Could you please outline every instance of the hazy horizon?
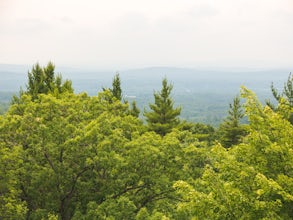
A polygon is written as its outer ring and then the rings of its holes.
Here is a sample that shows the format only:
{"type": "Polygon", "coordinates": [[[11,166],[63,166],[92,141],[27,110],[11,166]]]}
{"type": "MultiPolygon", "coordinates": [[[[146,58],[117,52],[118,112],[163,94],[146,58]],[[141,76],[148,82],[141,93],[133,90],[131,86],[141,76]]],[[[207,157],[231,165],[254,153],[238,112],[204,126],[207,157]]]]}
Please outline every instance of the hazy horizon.
{"type": "MultiPolygon", "coordinates": [[[[153,92],[161,90],[161,84],[163,77],[167,77],[168,81],[174,85],[172,95],[176,104],[182,106],[182,118],[193,121],[217,124],[225,117],[227,111],[228,105],[235,95],[239,94],[240,87],[243,85],[257,94],[261,101],[272,98],[270,86],[273,81],[277,89],[282,90],[283,84],[287,78],[290,72],[283,70],[277,70],[250,72],[244,71],[240,72],[212,70],[202,70],[186,68],[158,67],[134,69],[124,71],[119,71],[121,82],[121,86],[124,98],[130,101],[136,100],[138,107],[142,110],[148,107],[149,103],[153,102],[153,92]]],[[[57,65],[55,73],[61,73],[63,79],[71,79],[75,93],[85,92],[89,95],[96,95],[104,88],[111,87],[112,80],[116,72],[114,71],[87,71],[81,70],[61,69],[57,65]]],[[[0,73],[1,77],[0,84],[0,103],[8,103],[11,98],[13,93],[17,95],[21,86],[25,90],[27,83],[27,71],[26,66],[0,65],[0,73]]]]}
{"type": "Polygon", "coordinates": [[[167,68],[174,69],[179,69],[197,71],[211,71],[218,72],[237,73],[248,72],[281,71],[289,73],[293,71],[293,66],[291,67],[282,66],[278,67],[263,67],[233,66],[228,67],[216,66],[196,66],[192,67],[186,66],[178,66],[172,65],[166,66],[160,65],[147,66],[134,67],[136,66],[130,67],[132,66],[118,69],[113,66],[115,65],[105,68],[90,66],[65,65],[59,65],[50,60],[46,62],[42,62],[36,61],[33,63],[28,64],[12,63],[0,63],[0,70],[7,70],[11,69],[13,70],[18,69],[26,72],[22,72],[26,74],[31,70],[33,66],[37,64],[37,63],[43,67],[47,65],[50,62],[54,63],[56,72],[61,72],[65,70],[69,73],[71,73],[67,71],[78,72],[82,71],[87,72],[111,72],[114,74],[119,72],[139,70],[150,69],[169,69],[167,68]]]}

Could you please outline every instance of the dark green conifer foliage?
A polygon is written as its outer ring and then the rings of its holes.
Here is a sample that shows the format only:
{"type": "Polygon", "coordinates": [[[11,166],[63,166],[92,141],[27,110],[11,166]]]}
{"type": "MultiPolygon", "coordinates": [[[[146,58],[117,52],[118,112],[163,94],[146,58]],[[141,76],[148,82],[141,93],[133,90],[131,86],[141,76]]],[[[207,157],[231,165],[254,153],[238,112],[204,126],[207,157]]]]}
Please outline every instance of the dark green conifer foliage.
{"type": "MultiPolygon", "coordinates": [[[[280,104],[281,99],[285,99],[290,107],[291,109],[293,106],[293,77],[291,73],[290,73],[287,80],[284,84],[283,90],[280,94],[276,88],[275,88],[273,83],[271,84],[271,88],[272,94],[276,101],[280,104]]],[[[268,100],[267,99],[266,103],[269,107],[275,111],[279,110],[278,109],[273,103],[268,100]]],[[[292,125],[293,123],[293,113],[291,113],[288,119],[289,120],[292,125]]]]}
{"type": "Polygon", "coordinates": [[[293,107],[293,78],[290,72],[287,82],[284,85],[283,95],[285,96],[289,103],[290,107],[293,107]]]}
{"type": "Polygon", "coordinates": [[[240,121],[244,116],[240,102],[240,97],[236,96],[233,101],[233,104],[229,104],[229,109],[227,118],[224,121],[220,126],[219,130],[220,136],[220,141],[223,146],[227,148],[240,143],[241,142],[241,138],[246,134],[246,131],[245,126],[240,123],[240,121]]]}
{"type": "Polygon", "coordinates": [[[146,110],[144,114],[144,115],[148,124],[149,129],[154,131],[162,136],[163,136],[169,132],[170,132],[172,128],[176,127],[179,123],[179,121],[178,116],[179,116],[181,112],[181,108],[179,107],[175,108],[173,107],[174,103],[170,95],[173,87],[170,83],[169,85],[166,78],[164,78],[162,82],[162,88],[160,92],[155,92],[154,95],[155,103],[153,104],[149,104],[151,111],[147,112],[146,110]]]}
{"type": "MultiPolygon", "coordinates": [[[[31,71],[29,72],[28,73],[28,80],[27,89],[26,91],[20,90],[19,95],[19,97],[24,94],[30,94],[33,100],[37,99],[39,94],[46,94],[51,93],[56,95],[60,93],[67,92],[73,93],[72,82],[69,80],[65,80],[63,83],[61,75],[59,75],[55,76],[55,67],[53,63],[49,62],[46,66],[42,68],[38,63],[33,66],[31,71]]],[[[12,103],[17,103],[19,102],[19,98],[15,96],[14,96],[12,100],[12,103]]]]}
{"type": "Polygon", "coordinates": [[[131,103],[130,114],[135,117],[139,117],[140,111],[138,107],[137,106],[135,101],[134,101],[131,103]]]}
{"type": "Polygon", "coordinates": [[[31,72],[28,72],[28,79],[27,92],[33,96],[33,98],[36,98],[37,94],[42,93],[46,93],[44,85],[44,80],[45,76],[42,69],[38,63],[32,68],[31,72]]]}
{"type": "Polygon", "coordinates": [[[113,96],[117,98],[117,99],[121,101],[122,99],[122,94],[121,83],[119,73],[117,73],[114,77],[112,83],[112,89],[109,90],[112,92],[113,96]]]}
{"type": "MultiPolygon", "coordinates": [[[[271,84],[271,88],[272,94],[275,99],[278,103],[280,102],[281,98],[283,98],[289,102],[287,103],[291,106],[289,107],[293,107],[293,77],[291,73],[290,73],[287,80],[284,84],[283,90],[282,93],[279,93],[277,89],[275,88],[273,83],[271,84]]],[[[272,109],[276,110],[276,107],[269,101],[267,101],[267,105],[269,105],[272,109]]]]}
{"type": "Polygon", "coordinates": [[[55,67],[52,62],[49,62],[47,66],[43,68],[44,76],[44,83],[47,88],[48,91],[53,89],[52,88],[52,87],[54,83],[55,73],[55,67]]]}

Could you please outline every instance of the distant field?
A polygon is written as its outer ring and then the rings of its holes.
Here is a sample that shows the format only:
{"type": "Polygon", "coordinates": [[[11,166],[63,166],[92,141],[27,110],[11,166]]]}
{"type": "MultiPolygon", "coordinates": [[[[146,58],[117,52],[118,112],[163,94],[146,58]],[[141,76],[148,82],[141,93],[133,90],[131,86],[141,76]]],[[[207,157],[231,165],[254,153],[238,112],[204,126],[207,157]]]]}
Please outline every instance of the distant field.
{"type": "MultiPolygon", "coordinates": [[[[161,68],[150,68],[122,71],[120,73],[124,98],[130,101],[135,100],[142,111],[148,108],[148,103],[153,102],[153,92],[160,89],[162,78],[166,76],[169,81],[173,83],[173,97],[176,105],[182,106],[182,112],[181,117],[189,121],[209,123],[217,126],[226,115],[228,107],[234,96],[238,94],[241,84],[255,92],[261,101],[271,98],[270,86],[273,81],[277,88],[282,88],[284,82],[286,81],[289,74],[289,70],[260,71],[248,72],[202,71],[193,69],[175,68],[161,68]]],[[[112,79],[116,72],[106,71],[102,72],[96,71],[84,71],[64,68],[56,71],[62,73],[63,78],[71,79],[76,93],[85,91],[90,95],[95,95],[105,87],[110,87],[112,79]]],[[[2,111],[6,108],[13,94],[18,92],[20,87],[25,88],[28,67],[0,66],[0,103],[2,111]]]]}

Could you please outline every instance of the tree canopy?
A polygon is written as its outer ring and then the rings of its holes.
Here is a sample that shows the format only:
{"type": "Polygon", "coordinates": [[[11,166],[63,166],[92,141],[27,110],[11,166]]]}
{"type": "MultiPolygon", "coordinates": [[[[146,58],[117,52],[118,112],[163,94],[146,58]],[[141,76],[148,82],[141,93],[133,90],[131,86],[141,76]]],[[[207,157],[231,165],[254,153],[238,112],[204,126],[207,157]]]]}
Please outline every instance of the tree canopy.
{"type": "MultiPolygon", "coordinates": [[[[27,87],[25,91],[21,90],[20,92],[20,96],[23,94],[28,94],[31,96],[33,100],[37,99],[39,94],[52,94],[56,95],[67,92],[72,93],[73,93],[72,83],[70,80],[66,80],[62,83],[62,77],[59,73],[59,75],[55,75],[55,65],[51,62],[49,62],[46,67],[42,67],[37,63],[33,66],[31,71],[28,72],[28,82],[26,87],[27,87]]],[[[14,96],[13,101],[13,102],[17,102],[19,101],[19,97],[14,96]]]]}
{"type": "Polygon", "coordinates": [[[177,117],[180,113],[180,108],[174,108],[170,95],[172,87],[164,78],[162,91],[155,93],[155,102],[148,115],[159,117],[160,112],[167,117],[156,120],[155,125],[167,123],[167,126],[151,126],[130,113],[130,105],[121,101],[109,90],[105,90],[94,96],[89,96],[85,93],[75,94],[71,92],[57,93],[41,92],[33,99],[34,93],[26,92],[19,97],[19,102],[13,103],[5,114],[0,116],[0,219],[66,219],[133,219],[137,220],[172,219],[184,220],[197,219],[293,219],[293,128],[287,118],[293,109],[284,101],[279,101],[276,112],[267,106],[263,106],[254,93],[245,87],[241,88],[241,96],[244,100],[243,113],[239,108],[239,98],[235,98],[227,119],[231,127],[239,126],[239,119],[244,113],[248,118],[245,137],[237,140],[230,149],[221,145],[214,135],[214,128],[203,124],[179,121],[177,117]]]}

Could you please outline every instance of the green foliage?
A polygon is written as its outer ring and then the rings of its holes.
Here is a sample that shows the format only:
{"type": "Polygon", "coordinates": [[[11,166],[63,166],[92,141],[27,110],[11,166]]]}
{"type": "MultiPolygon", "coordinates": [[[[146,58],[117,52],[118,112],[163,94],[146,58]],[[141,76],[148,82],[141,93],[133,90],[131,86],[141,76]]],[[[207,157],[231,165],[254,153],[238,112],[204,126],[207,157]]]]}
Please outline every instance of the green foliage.
{"type": "MultiPolygon", "coordinates": [[[[46,66],[42,68],[38,63],[33,66],[31,71],[29,72],[28,73],[28,82],[26,91],[20,90],[19,95],[20,97],[24,94],[29,94],[32,98],[33,100],[37,99],[39,94],[53,94],[56,96],[61,93],[70,92],[68,93],[73,93],[73,90],[71,81],[67,80],[63,82],[62,83],[62,79],[61,75],[59,75],[55,76],[55,67],[53,63],[49,62],[46,66]]],[[[18,96],[14,96],[12,100],[12,103],[17,103],[20,101],[18,96]]]]}
{"type": "MultiPolygon", "coordinates": [[[[69,219],[75,207],[77,195],[86,201],[91,198],[88,191],[83,191],[83,186],[89,187],[89,190],[95,190],[89,184],[87,176],[95,176],[92,172],[103,172],[99,170],[106,165],[104,161],[110,159],[111,163],[115,163],[121,157],[113,152],[114,149],[106,149],[117,142],[117,151],[119,151],[124,139],[131,137],[133,131],[139,131],[140,122],[127,114],[127,106],[117,101],[110,104],[105,101],[105,97],[109,98],[107,93],[91,98],[84,94],[77,95],[69,94],[60,99],[50,95],[39,95],[38,102],[32,101],[30,97],[26,95],[21,96],[22,105],[18,104],[12,105],[8,113],[5,117],[6,121],[2,128],[5,132],[1,132],[1,141],[8,144],[12,149],[16,145],[22,147],[23,151],[21,156],[24,161],[20,178],[22,193],[21,197],[27,204],[30,216],[37,219],[46,217],[49,211],[55,213],[59,213],[62,219],[69,219]],[[100,131],[94,136],[88,135],[94,132],[93,128],[100,131]],[[98,165],[100,160],[104,165],[98,165]],[[9,129],[14,133],[9,133],[9,129]],[[15,120],[13,124],[11,120],[15,120]]],[[[97,197],[103,200],[104,193],[97,197]]],[[[116,170],[109,163],[109,168],[116,170]]]]}
{"type": "Polygon", "coordinates": [[[134,100],[131,104],[130,113],[132,115],[135,117],[139,117],[140,111],[138,107],[137,106],[135,101],[134,100]]]}
{"type": "MultiPolygon", "coordinates": [[[[292,108],[293,108],[293,77],[291,73],[290,73],[287,80],[284,84],[283,90],[280,94],[278,91],[274,86],[272,82],[271,87],[271,89],[273,96],[278,103],[279,104],[282,102],[287,104],[291,110],[292,108]]],[[[266,103],[269,107],[275,111],[279,111],[280,110],[279,107],[277,107],[268,100],[267,99],[266,103]]],[[[287,117],[287,121],[288,119],[292,125],[293,123],[293,112],[291,111],[287,117]]]]}
{"type": "Polygon", "coordinates": [[[179,130],[188,131],[192,132],[193,135],[194,133],[194,137],[196,137],[199,141],[203,142],[207,142],[208,145],[211,145],[215,139],[216,135],[215,128],[210,125],[205,124],[201,123],[194,123],[185,121],[181,121],[178,127],[179,130]]]}
{"type": "Polygon", "coordinates": [[[213,147],[208,155],[209,161],[205,167],[201,177],[190,181],[179,180],[173,185],[177,192],[183,200],[177,204],[177,215],[179,219],[189,219],[193,218],[198,219],[290,219],[293,217],[292,206],[293,202],[292,185],[293,156],[292,145],[293,129],[289,122],[282,116],[266,107],[264,109],[253,93],[245,88],[242,88],[242,97],[246,98],[245,111],[249,118],[250,126],[250,134],[245,138],[245,142],[235,146],[229,150],[217,145],[213,147]]]}
{"type": "MultiPolygon", "coordinates": [[[[20,197],[21,190],[20,189],[20,182],[18,178],[19,173],[19,169],[22,167],[23,163],[21,156],[22,150],[18,145],[12,148],[6,147],[4,143],[1,141],[0,150],[0,183],[0,219],[25,219],[26,213],[27,212],[26,203],[20,197]]],[[[3,119],[1,117],[1,124],[3,123],[3,119]]]]}
{"type": "MultiPolygon", "coordinates": [[[[284,84],[283,90],[282,93],[279,93],[276,88],[275,89],[273,82],[271,85],[271,89],[273,96],[276,100],[276,101],[280,102],[281,98],[285,98],[287,100],[290,107],[293,107],[293,77],[290,72],[287,80],[284,84]]],[[[271,106],[270,102],[268,102],[269,104],[269,106],[271,106]]]]}
{"type": "Polygon", "coordinates": [[[173,101],[170,96],[173,87],[170,83],[169,85],[166,78],[162,80],[162,88],[160,92],[155,92],[154,94],[155,102],[154,104],[150,104],[149,106],[151,110],[150,112],[145,111],[144,115],[148,124],[149,129],[163,136],[165,135],[172,130],[172,128],[176,127],[179,123],[177,116],[179,116],[182,109],[178,107],[176,108],[173,107],[173,101]]]}
{"type": "Polygon", "coordinates": [[[4,103],[0,102],[0,115],[4,114],[8,109],[9,107],[9,103],[4,103]]]}
{"type": "MultiPolygon", "coordinates": [[[[114,77],[112,83],[112,87],[111,89],[107,89],[110,91],[113,97],[115,97],[117,100],[122,101],[122,95],[121,82],[119,74],[117,73],[114,77]]],[[[140,111],[138,107],[137,106],[135,101],[133,101],[129,107],[129,114],[135,117],[139,117],[140,111]]],[[[129,104],[125,99],[124,102],[125,104],[129,104]]],[[[105,88],[103,88],[103,92],[104,91],[108,90],[105,88]]],[[[110,102],[112,101],[110,100],[109,100],[110,102]]]]}
{"type": "Polygon", "coordinates": [[[228,148],[232,146],[240,143],[242,138],[244,137],[247,132],[245,127],[246,126],[241,124],[241,120],[244,116],[240,102],[240,98],[238,96],[234,98],[233,102],[234,103],[229,105],[229,109],[227,118],[226,118],[222,124],[220,124],[219,131],[218,130],[219,136],[219,140],[224,147],[228,148]]]}
{"type": "Polygon", "coordinates": [[[119,74],[117,73],[114,77],[113,81],[112,82],[112,89],[110,90],[115,98],[117,98],[117,100],[122,100],[122,94],[121,83],[119,74]]]}
{"type": "Polygon", "coordinates": [[[121,82],[120,77],[118,72],[114,77],[112,81],[112,88],[103,88],[103,91],[109,90],[111,92],[112,96],[116,98],[117,100],[122,101],[122,95],[121,82]]]}
{"type": "Polygon", "coordinates": [[[94,219],[119,219],[124,220],[133,219],[135,218],[135,214],[136,206],[126,197],[121,196],[120,198],[116,199],[111,199],[107,200],[103,203],[100,205],[95,204],[97,203],[91,202],[89,203],[87,209],[87,214],[82,218],[91,220],[94,219]]]}
{"type": "MultiPolygon", "coordinates": [[[[174,109],[170,94],[172,87],[164,79],[162,93],[155,93],[155,103],[151,112],[144,114],[159,117],[161,112],[166,113],[165,127],[145,125],[138,119],[136,114],[132,114],[128,104],[122,102],[109,90],[105,90],[92,98],[85,93],[75,94],[67,92],[55,93],[40,93],[35,100],[32,94],[25,92],[0,119],[0,219],[7,219],[127,219],[146,220],[168,219],[293,219],[293,128],[288,119],[291,109],[286,100],[281,98],[276,112],[260,103],[254,93],[243,87],[241,94],[245,101],[245,113],[248,117],[247,135],[229,149],[213,143],[215,130],[210,126],[197,123],[181,122],[176,118],[180,112],[180,108],[174,109]]],[[[229,116],[225,122],[233,128],[241,125],[238,120],[243,116],[238,97],[230,107],[229,116]]],[[[53,75],[51,66],[46,68],[48,79],[44,83],[48,88],[53,75]]]]}
{"type": "MultiPolygon", "coordinates": [[[[129,115],[128,105],[122,103],[113,96],[110,91],[106,90],[95,97],[90,97],[85,94],[74,95],[68,93],[58,97],[48,94],[39,94],[37,102],[32,100],[30,95],[22,95],[18,104],[14,104],[4,116],[0,134],[0,141],[12,149],[20,149],[21,166],[16,163],[10,164],[18,167],[18,174],[15,178],[19,184],[15,186],[18,190],[15,196],[20,202],[24,200],[24,213],[27,208],[27,215],[29,219],[46,219],[49,215],[64,219],[92,216],[94,212],[97,219],[106,218],[121,219],[122,216],[133,219],[141,208],[146,207],[151,211],[167,208],[171,210],[174,204],[172,197],[173,192],[172,185],[174,178],[181,176],[181,170],[176,170],[182,165],[179,159],[180,151],[180,143],[174,134],[170,134],[163,139],[153,132],[141,134],[145,129],[142,123],[135,117],[129,115]],[[96,204],[94,211],[89,208],[88,204],[96,204]],[[170,202],[159,202],[162,200],[170,202]]],[[[7,190],[6,197],[11,197],[7,190]]],[[[9,204],[5,201],[3,208],[9,204]]],[[[14,169],[10,169],[12,174],[14,169]]]]}

